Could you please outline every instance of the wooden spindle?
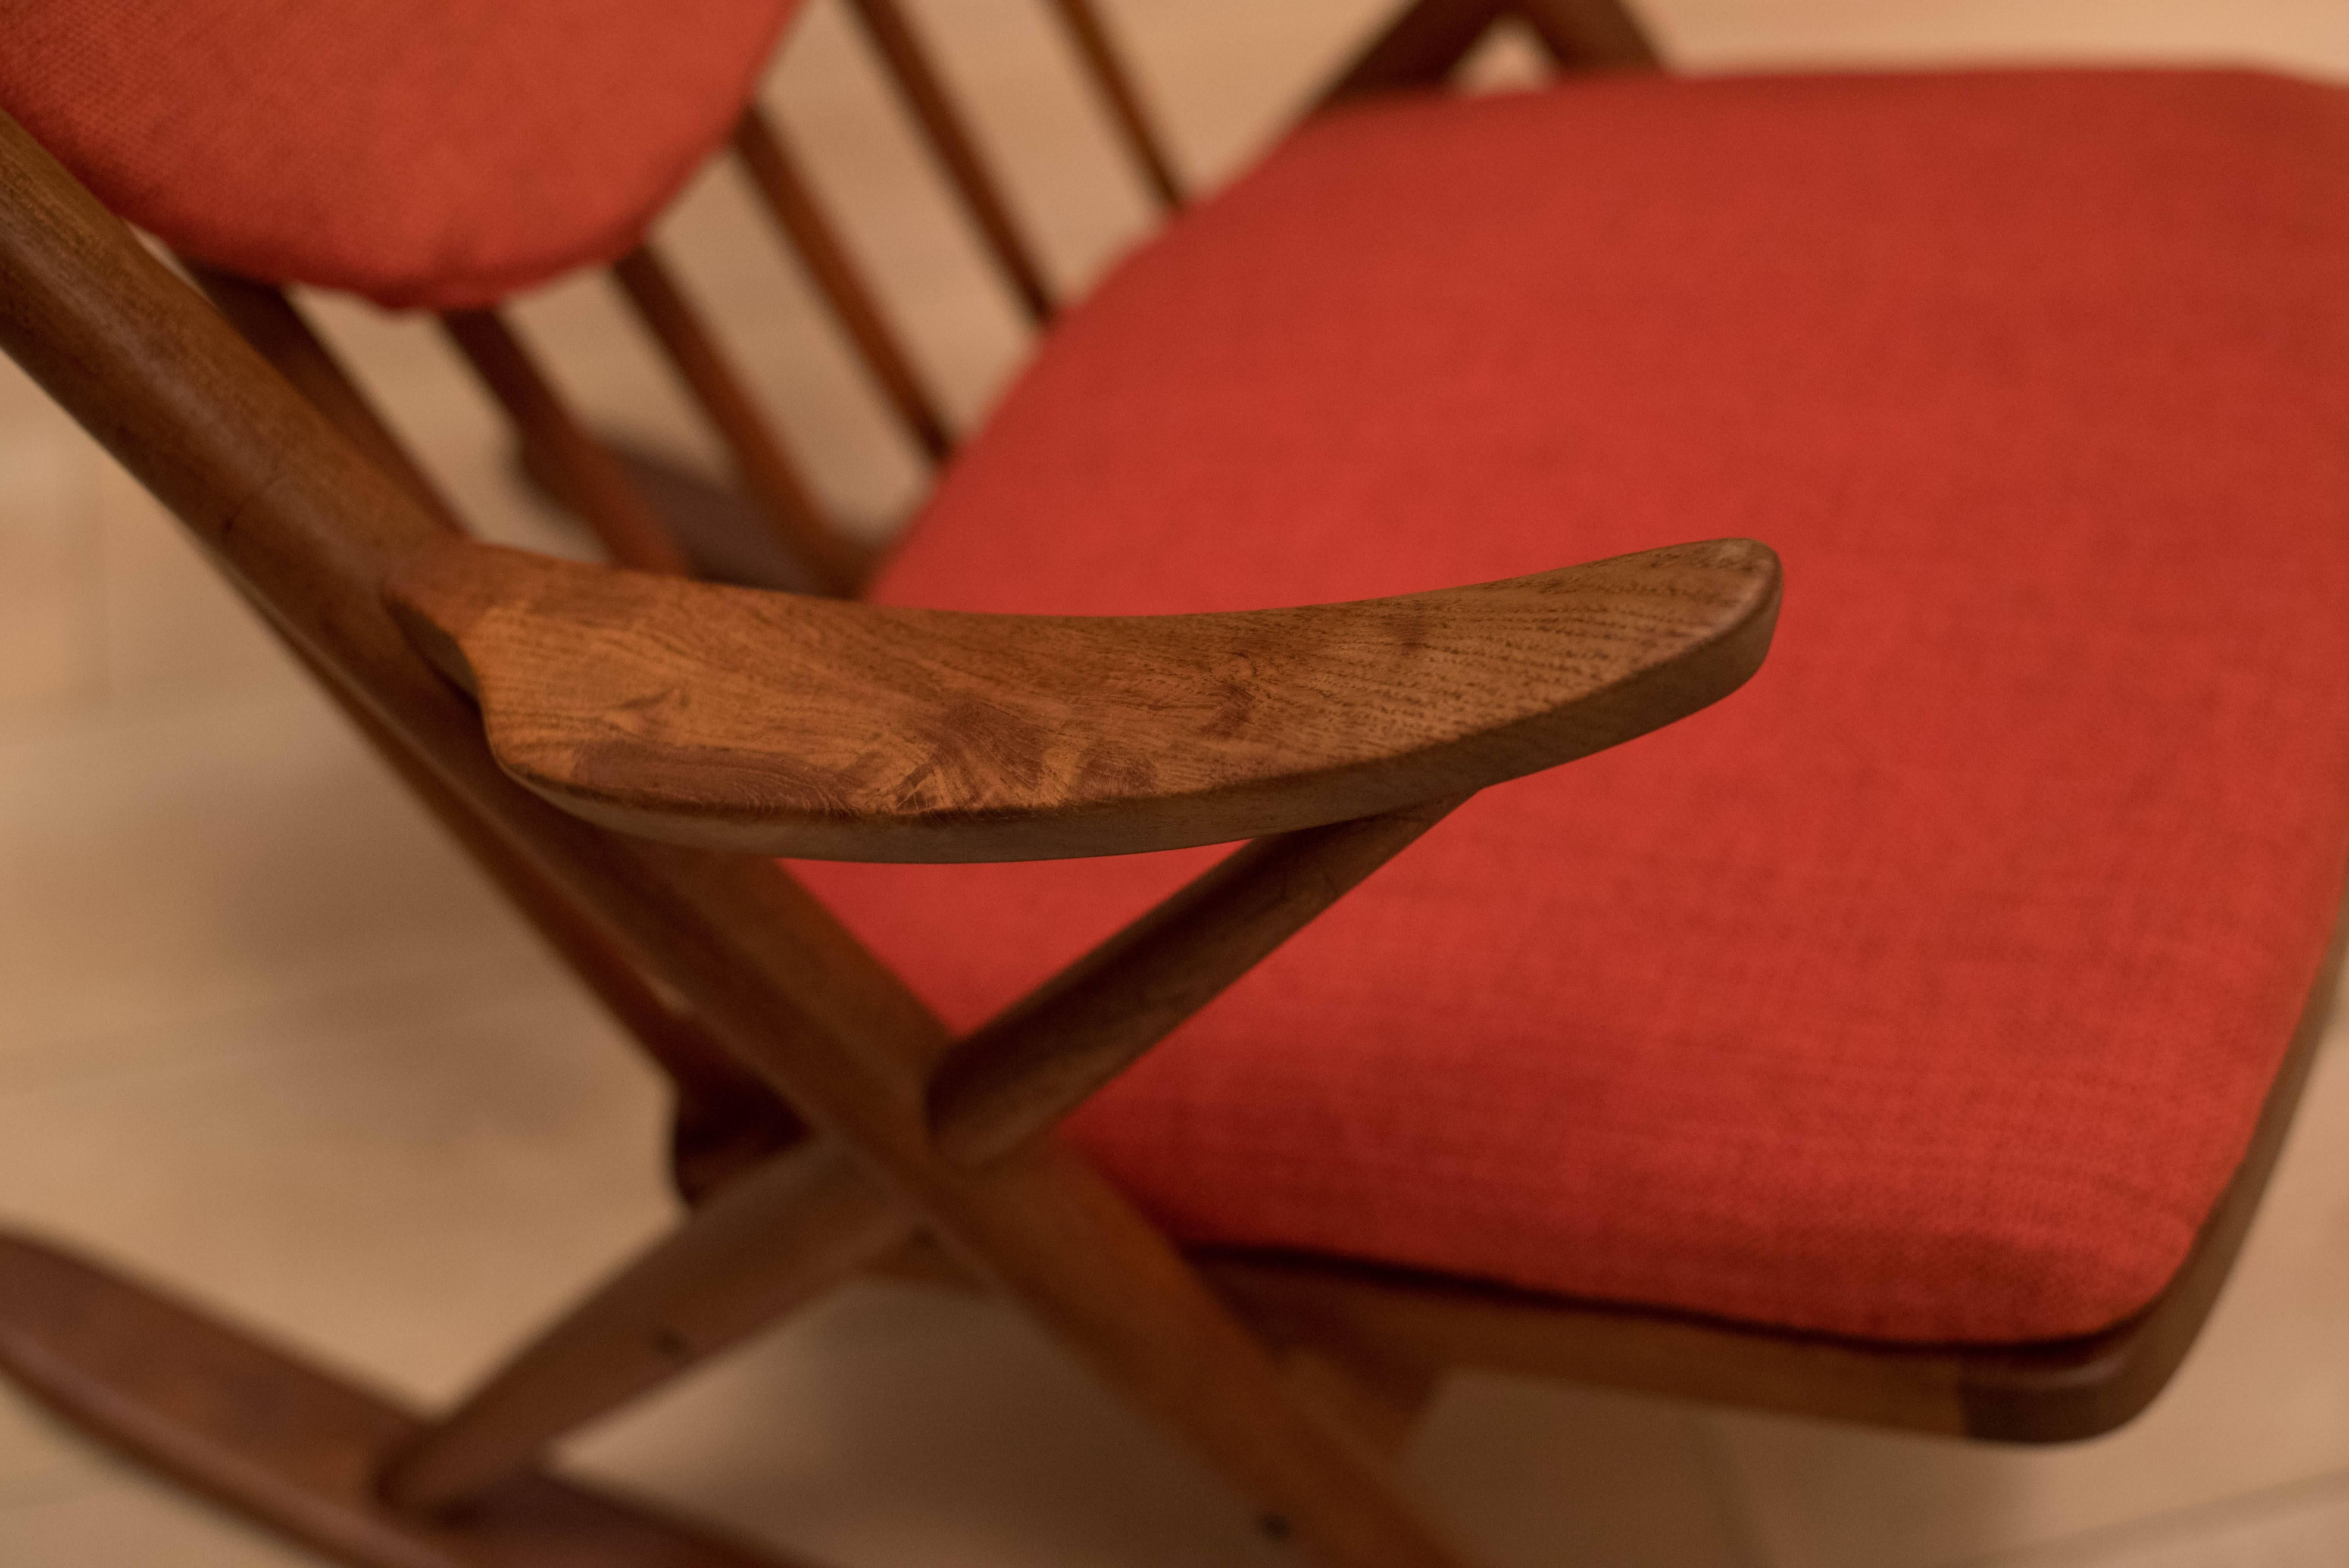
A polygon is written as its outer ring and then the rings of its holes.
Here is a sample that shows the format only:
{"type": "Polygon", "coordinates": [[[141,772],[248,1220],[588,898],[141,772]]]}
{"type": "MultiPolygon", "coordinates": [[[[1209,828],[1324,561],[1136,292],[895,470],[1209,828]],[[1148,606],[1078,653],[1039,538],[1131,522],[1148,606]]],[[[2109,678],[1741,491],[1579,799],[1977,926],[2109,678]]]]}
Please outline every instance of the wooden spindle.
{"type": "Polygon", "coordinates": [[[1514,0],[1513,6],[1561,71],[1606,70],[1655,71],[1663,67],[1661,56],[1641,25],[1620,0],[1514,0]]]}
{"type": "Polygon", "coordinates": [[[591,528],[617,565],[682,576],[689,572],[686,556],[615,456],[581,426],[515,333],[494,309],[443,313],[443,328],[512,419],[528,456],[549,480],[559,500],[591,528]]]}
{"type": "Polygon", "coordinates": [[[1120,130],[1122,139],[1142,177],[1166,211],[1177,211],[1186,200],[1164,143],[1145,113],[1133,79],[1111,41],[1092,0],[1052,0],[1052,4],[1096,88],[1120,130]]]}
{"type": "Polygon", "coordinates": [[[1317,109],[1385,92],[1435,87],[1443,83],[1498,21],[1512,15],[1525,23],[1560,71],[1661,68],[1659,54],[1636,19],[1619,0],[1418,0],[1388,26],[1316,99],[1317,109]]]}
{"type": "Polygon", "coordinates": [[[847,333],[885,396],[921,449],[934,461],[944,461],[954,445],[946,422],[794,160],[769,119],[755,106],[746,112],[734,135],[734,150],[770,213],[847,333]]]}
{"type": "Polygon", "coordinates": [[[1441,84],[1500,17],[1512,10],[1511,0],[1418,0],[1379,34],[1315,99],[1317,109],[1385,92],[1433,87],[1441,84]]]}
{"type": "Polygon", "coordinates": [[[850,7],[863,22],[914,117],[992,257],[1031,321],[1042,325],[1055,314],[1050,292],[1031,247],[1020,234],[998,184],[985,166],[965,126],[964,116],[955,105],[895,0],[849,0],[850,7]]]}
{"type": "Polygon", "coordinates": [[[744,385],[666,264],[648,245],[621,259],[612,269],[613,276],[726,445],[742,484],[759,502],[780,543],[813,575],[823,592],[854,598],[870,573],[875,552],[839,534],[822,521],[820,511],[744,385]]]}

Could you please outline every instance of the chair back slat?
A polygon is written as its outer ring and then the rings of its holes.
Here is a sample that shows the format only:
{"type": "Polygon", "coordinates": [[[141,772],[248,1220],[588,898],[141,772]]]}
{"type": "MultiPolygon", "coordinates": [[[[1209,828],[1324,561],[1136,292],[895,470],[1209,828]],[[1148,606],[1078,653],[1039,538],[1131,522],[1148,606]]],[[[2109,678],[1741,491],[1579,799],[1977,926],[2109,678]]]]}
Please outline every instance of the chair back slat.
{"type": "Polygon", "coordinates": [[[1184,206],[1185,196],[1163,139],[1144,110],[1133,78],[1113,46],[1092,0],[1051,0],[1052,7],[1069,35],[1094,88],[1108,108],[1130,156],[1149,189],[1164,209],[1171,212],[1184,206]]]}
{"type": "Polygon", "coordinates": [[[501,312],[485,310],[442,313],[440,319],[447,334],[506,411],[520,437],[525,461],[564,505],[589,526],[617,565],[681,576],[690,570],[687,557],[657,513],[610,449],[587,433],[501,312]]]}
{"type": "Polygon", "coordinates": [[[1651,38],[1621,0],[1420,0],[1403,9],[1349,63],[1315,99],[1317,110],[1380,93],[1434,87],[1444,82],[1497,24],[1512,18],[1523,23],[1560,71],[1660,69],[1662,61],[1651,38]]]}
{"type": "Polygon", "coordinates": [[[908,108],[1003,276],[1031,321],[1041,325],[1055,314],[1051,292],[1032,247],[1020,232],[998,183],[979,156],[957,108],[895,0],[848,0],[850,7],[864,24],[908,108]]]}
{"type": "Polygon", "coordinates": [[[1508,0],[1422,0],[1403,10],[1352,57],[1315,99],[1316,111],[1382,92],[1430,87],[1441,82],[1512,7],[1508,0]]]}
{"type": "Polygon", "coordinates": [[[1513,0],[1511,7],[1526,25],[1561,70],[1655,70],[1661,67],[1661,57],[1647,32],[1620,0],[1513,0]]]}
{"type": "Polygon", "coordinates": [[[741,482],[789,555],[808,570],[823,591],[839,596],[855,596],[873,564],[873,552],[831,528],[773,430],[666,263],[648,244],[619,261],[611,270],[617,284],[726,447],[741,482]]]}
{"type": "Polygon", "coordinates": [[[932,461],[943,461],[952,451],[953,440],[947,422],[780,135],[769,119],[754,104],[738,125],[733,145],[738,157],[771,218],[806,269],[909,435],[932,461]]]}

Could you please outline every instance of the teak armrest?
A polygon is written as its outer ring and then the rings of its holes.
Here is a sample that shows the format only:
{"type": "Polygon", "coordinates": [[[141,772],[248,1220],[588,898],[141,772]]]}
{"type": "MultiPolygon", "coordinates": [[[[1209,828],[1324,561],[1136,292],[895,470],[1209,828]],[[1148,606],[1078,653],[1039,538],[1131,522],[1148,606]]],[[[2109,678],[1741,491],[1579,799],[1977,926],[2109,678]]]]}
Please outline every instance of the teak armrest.
{"type": "Polygon", "coordinates": [[[1766,654],[1779,596],[1778,561],[1765,545],[1733,539],[1671,547],[1480,586],[1310,608],[1147,617],[1009,616],[866,605],[642,574],[458,542],[426,551],[394,575],[388,595],[409,634],[444,673],[477,694],[498,762],[523,784],[580,817],[646,837],[754,853],[864,861],[988,861],[1112,854],[1233,841],[1380,813],[1542,769],[1619,743],[1696,711],[1742,685],[1766,654]]]}

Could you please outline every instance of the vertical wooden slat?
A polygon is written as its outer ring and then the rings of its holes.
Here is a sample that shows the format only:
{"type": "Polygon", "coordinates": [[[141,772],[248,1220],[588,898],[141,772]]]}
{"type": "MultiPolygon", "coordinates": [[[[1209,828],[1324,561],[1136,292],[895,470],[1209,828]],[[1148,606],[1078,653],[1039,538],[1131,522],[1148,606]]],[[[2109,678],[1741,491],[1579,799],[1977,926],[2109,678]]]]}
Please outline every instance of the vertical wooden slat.
{"type": "Polygon", "coordinates": [[[614,278],[724,441],[743,485],[760,503],[781,543],[813,574],[823,592],[853,598],[869,573],[874,553],[828,527],[772,431],[667,266],[648,245],[628,254],[612,267],[614,278]]]}
{"type": "Polygon", "coordinates": [[[1092,0],[1052,0],[1053,10],[1060,17],[1092,81],[1118,127],[1129,153],[1150,189],[1167,211],[1180,210],[1186,200],[1162,139],[1149,120],[1129,72],[1112,45],[1092,0]]]}
{"type": "Polygon", "coordinates": [[[953,442],[945,421],[810,188],[771,123],[754,105],[737,125],[734,149],[771,214],[851,338],[886,398],[920,448],[933,461],[943,461],[950,453],[953,442]]]}
{"type": "Polygon", "coordinates": [[[1661,68],[1661,59],[1652,43],[1622,0],[1417,0],[1361,51],[1315,101],[1319,109],[1382,92],[1434,87],[1442,83],[1498,20],[1513,15],[1523,20],[1560,70],[1661,68]]]}
{"type": "Polygon", "coordinates": [[[981,160],[957,109],[895,0],[849,0],[888,67],[910,109],[993,258],[1033,323],[1047,323],[1055,312],[1051,294],[1031,248],[1020,234],[998,185],[981,160]]]}
{"type": "Polygon", "coordinates": [[[686,556],[615,456],[581,427],[513,331],[495,310],[449,312],[440,316],[445,331],[510,415],[528,452],[554,483],[558,498],[592,529],[617,564],[680,576],[689,572],[686,556]]]}
{"type": "Polygon", "coordinates": [[[1438,86],[1503,15],[1512,9],[1509,0],[1417,0],[1372,40],[1316,99],[1316,108],[1327,108],[1355,98],[1389,91],[1438,86]]]}
{"type": "Polygon", "coordinates": [[[1513,5],[1561,70],[1658,70],[1662,61],[1651,39],[1622,0],[1515,0],[1513,5]]]}

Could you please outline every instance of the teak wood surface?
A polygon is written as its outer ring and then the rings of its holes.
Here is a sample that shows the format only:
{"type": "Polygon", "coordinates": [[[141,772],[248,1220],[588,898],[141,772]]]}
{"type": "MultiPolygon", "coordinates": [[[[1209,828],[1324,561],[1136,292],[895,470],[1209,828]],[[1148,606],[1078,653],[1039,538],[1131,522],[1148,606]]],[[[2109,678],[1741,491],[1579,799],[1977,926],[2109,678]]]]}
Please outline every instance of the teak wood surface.
{"type": "MultiPolygon", "coordinates": [[[[1905,1346],[1821,1339],[1312,1258],[1182,1253],[1051,1136],[1055,1121],[1483,783],[1571,758],[1717,699],[1760,662],[1776,599],[1775,560],[1743,541],[1657,552],[1510,583],[1349,606],[1104,624],[892,611],[563,565],[450,542],[456,519],[281,294],[196,267],[240,341],[13,126],[0,121],[0,340],[180,516],[357,724],[680,1088],[677,1170],[692,1211],[431,1423],[57,1251],[0,1237],[0,1362],[58,1408],[198,1487],[348,1562],[375,1565],[775,1563],[774,1558],[533,1474],[534,1456],[560,1433],[698,1363],[854,1269],[874,1267],[999,1289],[1267,1507],[1322,1562],[1376,1568],[1462,1561],[1395,1491],[1382,1461],[1447,1367],[1482,1366],[1975,1437],[2046,1441],[2107,1430],[2158,1391],[2215,1299],[2280,1145],[2332,995],[2328,965],[2240,1171],[2170,1289],[2139,1317],[2086,1339],[2024,1346],[1905,1346]],[[777,866],[732,851],[955,858],[1102,852],[1244,837],[1256,840],[960,1042],[777,866]]],[[[499,319],[453,320],[452,334],[517,417],[534,461],[623,557],[672,573],[688,557],[641,478],[576,422],[499,319]]],[[[771,534],[818,587],[851,589],[870,563],[835,547],[772,439],[665,270],[641,252],[618,279],[724,438],[771,534]]],[[[1435,84],[1497,18],[1519,15],[1564,69],[1652,68],[1656,56],[1616,0],[1422,0],[1340,72],[1324,101],[1435,84]]],[[[918,443],[943,458],[947,429],[771,128],[753,111],[735,145],[918,443]]],[[[893,5],[859,5],[1015,288],[1041,316],[1050,301],[936,76],[893,5]]],[[[1088,5],[1054,0],[1148,181],[1170,201],[1180,191],[1088,5]]]]}
{"type": "Polygon", "coordinates": [[[944,861],[1114,854],[1236,841],[1395,810],[1560,764],[1623,741],[1724,696],[1761,665],[1779,599],[1775,556],[1749,541],[1669,548],[1477,587],[1303,609],[1143,617],[1018,617],[865,605],[610,571],[484,545],[451,543],[406,562],[389,583],[392,604],[429,657],[481,699],[492,750],[507,771],[564,809],[616,830],[711,848],[805,858],[944,861]]]}

